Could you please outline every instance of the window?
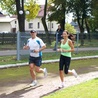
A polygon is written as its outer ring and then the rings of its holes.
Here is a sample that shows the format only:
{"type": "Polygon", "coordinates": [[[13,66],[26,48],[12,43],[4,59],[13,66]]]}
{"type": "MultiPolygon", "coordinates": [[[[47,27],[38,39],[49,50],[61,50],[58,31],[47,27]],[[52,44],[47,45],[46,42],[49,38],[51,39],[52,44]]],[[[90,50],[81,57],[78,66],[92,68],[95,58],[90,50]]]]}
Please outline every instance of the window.
{"type": "Polygon", "coordinates": [[[36,27],[40,28],[40,22],[38,22],[38,26],[36,27]]]}
{"type": "Polygon", "coordinates": [[[15,21],[15,24],[17,24],[17,21],[15,21]]]}
{"type": "Polygon", "coordinates": [[[52,29],[54,27],[52,22],[52,29]]]}
{"type": "Polygon", "coordinates": [[[33,23],[29,23],[29,28],[33,28],[33,23]]]}

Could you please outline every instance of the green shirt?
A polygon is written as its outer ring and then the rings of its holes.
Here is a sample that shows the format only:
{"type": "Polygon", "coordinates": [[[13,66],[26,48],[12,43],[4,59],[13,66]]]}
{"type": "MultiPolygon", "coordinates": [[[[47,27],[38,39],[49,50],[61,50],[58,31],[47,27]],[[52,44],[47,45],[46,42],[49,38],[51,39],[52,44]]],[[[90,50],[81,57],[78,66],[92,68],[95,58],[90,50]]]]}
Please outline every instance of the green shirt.
{"type": "MultiPolygon", "coordinates": [[[[69,38],[65,44],[60,43],[62,44],[60,45],[61,49],[67,50],[71,50],[71,48],[68,43],[69,40],[69,38]]],[[[71,52],[61,52],[61,55],[69,57],[71,57],[71,52]]]]}

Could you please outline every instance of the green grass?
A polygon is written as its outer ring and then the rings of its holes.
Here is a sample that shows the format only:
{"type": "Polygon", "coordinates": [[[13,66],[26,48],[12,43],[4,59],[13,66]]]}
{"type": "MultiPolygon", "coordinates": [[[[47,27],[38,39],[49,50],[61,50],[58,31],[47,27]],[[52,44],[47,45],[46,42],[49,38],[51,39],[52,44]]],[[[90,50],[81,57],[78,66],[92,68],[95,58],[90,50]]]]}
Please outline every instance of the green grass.
{"type": "Polygon", "coordinates": [[[63,90],[58,91],[48,96],[42,97],[45,98],[98,98],[98,78],[96,78],[87,82],[82,83],[78,85],[73,86],[68,88],[66,88],[63,90]]]}
{"type": "MultiPolygon", "coordinates": [[[[30,77],[29,68],[28,66],[25,66],[21,67],[10,68],[4,69],[0,69],[0,82],[2,83],[3,81],[7,81],[10,80],[8,81],[20,79],[21,78],[22,79],[23,78],[27,79],[26,78],[30,77]]],[[[93,71],[97,71],[98,70],[97,66],[98,68],[98,62],[97,64],[98,60],[98,59],[89,59],[85,60],[76,60],[71,62],[70,69],[71,69],[75,68],[79,75],[80,74],[85,73],[93,71]]],[[[49,64],[44,64],[43,63],[42,68],[46,67],[48,69],[48,73],[58,74],[59,70],[58,72],[58,63],[47,63],[49,64]]]]}
{"type": "MultiPolygon", "coordinates": [[[[28,62],[28,56],[27,56],[21,60],[19,61],[16,60],[16,56],[1,56],[0,59],[0,65],[9,64],[14,64],[19,63],[28,62]]],[[[72,55],[73,59],[74,57],[78,57],[91,56],[98,55],[98,51],[82,51],[77,53],[73,52],[72,55]]],[[[59,59],[60,55],[60,53],[54,52],[50,53],[43,53],[43,60],[48,60],[59,59]]]]}
{"type": "MultiPolygon", "coordinates": [[[[77,41],[75,41],[74,47],[77,47],[78,44],[78,48],[79,47],[83,47],[81,48],[86,47],[98,47],[98,42],[97,44],[98,40],[98,39],[93,39],[90,41],[86,39],[84,41],[84,45],[83,46],[79,45],[81,44],[81,40],[80,39],[77,44],[77,41]]],[[[54,40],[51,44],[51,48],[53,48],[55,44],[55,42],[54,40]]],[[[60,43],[57,45],[60,46],[60,43]]]]}
{"type": "MultiPolygon", "coordinates": [[[[98,43],[97,42],[98,40],[96,39],[92,39],[91,41],[87,40],[84,40],[84,45],[82,46],[80,46],[80,40],[79,43],[79,47],[98,47],[98,43]]],[[[76,48],[76,43],[75,46],[76,48]]]]}
{"type": "Polygon", "coordinates": [[[0,69],[0,80],[3,81],[7,81],[10,80],[8,81],[12,80],[16,80],[20,78],[25,77],[25,78],[29,76],[29,67],[25,66],[23,67],[18,67],[5,69],[0,69]]]}
{"type": "Polygon", "coordinates": [[[16,48],[16,44],[10,44],[12,45],[8,44],[4,44],[6,45],[0,45],[0,50],[15,50],[16,48]]]}

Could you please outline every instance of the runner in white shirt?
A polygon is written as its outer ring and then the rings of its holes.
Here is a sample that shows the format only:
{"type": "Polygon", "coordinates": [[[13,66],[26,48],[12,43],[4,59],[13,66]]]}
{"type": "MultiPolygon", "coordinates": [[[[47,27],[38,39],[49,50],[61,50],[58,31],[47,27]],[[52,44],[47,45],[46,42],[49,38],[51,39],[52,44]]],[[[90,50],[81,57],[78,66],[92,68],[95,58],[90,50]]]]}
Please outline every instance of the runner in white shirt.
{"type": "Polygon", "coordinates": [[[47,70],[45,67],[44,69],[40,68],[40,67],[42,63],[42,49],[43,51],[46,47],[45,43],[42,41],[43,40],[38,37],[37,36],[37,32],[35,30],[31,30],[33,31],[30,31],[31,36],[32,37],[27,40],[27,45],[24,46],[23,49],[29,49],[30,51],[29,63],[30,67],[30,73],[33,80],[33,81],[30,85],[30,86],[34,86],[37,85],[36,75],[35,72],[42,73],[43,71],[45,78],[47,75],[47,70]]]}

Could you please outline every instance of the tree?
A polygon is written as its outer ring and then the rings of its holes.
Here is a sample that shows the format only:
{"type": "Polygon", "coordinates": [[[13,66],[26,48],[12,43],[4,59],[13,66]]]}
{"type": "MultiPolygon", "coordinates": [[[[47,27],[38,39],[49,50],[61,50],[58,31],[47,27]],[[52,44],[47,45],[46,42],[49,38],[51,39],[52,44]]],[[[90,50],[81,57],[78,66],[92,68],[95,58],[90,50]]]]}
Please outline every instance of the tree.
{"type": "Polygon", "coordinates": [[[88,21],[89,21],[89,25],[91,29],[91,32],[95,32],[96,30],[97,28],[98,30],[98,0],[92,0],[91,3],[91,9],[92,7],[91,12],[91,16],[88,21]]]}
{"type": "Polygon", "coordinates": [[[50,9],[49,9],[53,13],[49,16],[49,20],[52,21],[54,20],[54,21],[57,21],[59,25],[60,24],[63,30],[65,29],[65,14],[66,14],[66,11],[68,11],[66,10],[67,9],[67,3],[66,0],[50,0],[50,3],[49,6],[50,6],[50,9]],[[54,6],[51,5],[51,4],[54,4],[54,6]],[[51,5],[51,6],[50,5],[51,5]]]}
{"type": "Polygon", "coordinates": [[[35,3],[34,0],[29,0],[29,2],[25,3],[24,7],[25,11],[29,11],[29,14],[26,14],[26,18],[29,22],[32,18],[33,19],[37,16],[40,9],[40,7],[37,3],[36,5],[36,1],[35,3]]]}
{"type": "Polygon", "coordinates": [[[89,19],[85,18],[85,23],[86,29],[88,33],[88,40],[91,41],[90,33],[90,29],[89,25],[88,20],[89,19]]]}
{"type": "MultiPolygon", "coordinates": [[[[18,0],[15,0],[16,2],[17,16],[18,16],[19,28],[20,32],[24,32],[25,30],[25,15],[24,4],[24,0],[22,0],[16,1],[18,0]],[[19,14],[20,9],[21,10],[23,11],[23,14],[19,14]],[[18,2],[21,1],[22,1],[20,5],[20,2],[18,2]]],[[[32,19],[36,17],[39,10],[39,6],[37,5],[35,5],[37,4],[32,1],[34,0],[29,0],[31,1],[27,3],[25,7],[27,11],[28,10],[30,12],[27,16],[27,20],[28,20],[32,19]]]]}
{"type": "Polygon", "coordinates": [[[98,0],[50,0],[50,3],[52,3],[55,5],[50,8],[50,9],[52,12],[51,17],[50,15],[49,20],[54,20],[58,21],[59,24],[60,22],[63,23],[62,21],[62,17],[64,20],[63,16],[64,18],[65,13],[74,13],[74,18],[78,23],[80,29],[80,33],[81,45],[82,46],[84,45],[84,41],[83,37],[85,28],[86,28],[88,32],[88,37],[90,41],[90,30],[91,28],[89,27],[93,26],[93,29],[98,28],[98,25],[95,24],[98,24],[98,12],[97,14],[98,10],[98,0]],[[92,19],[91,17],[93,14],[94,18],[92,19]]]}
{"type": "Polygon", "coordinates": [[[27,20],[34,19],[37,15],[40,8],[34,1],[35,0],[29,0],[28,2],[24,2],[24,0],[2,0],[0,3],[3,10],[7,10],[5,11],[10,15],[14,15],[12,14],[16,15],[17,14],[18,21],[19,25],[19,30],[20,32],[24,32],[25,30],[25,18],[27,18],[27,20]],[[26,10],[30,11],[29,12],[29,13],[27,16],[25,13],[26,10]],[[21,14],[19,14],[19,10],[20,11],[23,11],[23,13],[21,12],[21,14]]]}
{"type": "Polygon", "coordinates": [[[70,33],[72,34],[76,34],[76,29],[75,31],[74,26],[70,25],[72,24],[66,23],[65,30],[66,30],[70,33]]]}
{"type": "MultiPolygon", "coordinates": [[[[74,16],[78,23],[80,30],[81,46],[85,45],[84,44],[84,40],[83,37],[85,26],[85,22],[87,27],[88,25],[86,20],[87,18],[90,14],[91,9],[90,4],[91,3],[90,0],[69,0],[68,3],[68,11],[75,13],[74,14],[74,16]]],[[[88,29],[89,29],[89,28],[88,27],[88,29]]]]}
{"type": "Polygon", "coordinates": [[[16,4],[17,16],[18,17],[19,29],[20,32],[25,32],[25,17],[24,4],[24,0],[15,0],[16,4]],[[19,13],[19,11],[23,11],[23,13],[19,13]],[[20,3],[21,1],[21,5],[20,3]]]}
{"type": "Polygon", "coordinates": [[[47,43],[50,44],[51,44],[51,42],[48,30],[46,22],[46,18],[47,8],[47,0],[45,0],[44,13],[44,15],[41,20],[42,20],[42,22],[46,35],[47,43]]]}
{"type": "Polygon", "coordinates": [[[15,0],[1,0],[0,3],[2,9],[6,11],[6,13],[10,15],[11,14],[16,14],[16,6],[15,8],[16,4],[15,6],[15,0]]]}

